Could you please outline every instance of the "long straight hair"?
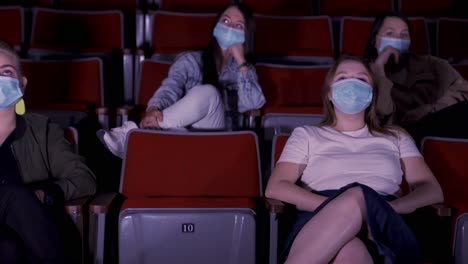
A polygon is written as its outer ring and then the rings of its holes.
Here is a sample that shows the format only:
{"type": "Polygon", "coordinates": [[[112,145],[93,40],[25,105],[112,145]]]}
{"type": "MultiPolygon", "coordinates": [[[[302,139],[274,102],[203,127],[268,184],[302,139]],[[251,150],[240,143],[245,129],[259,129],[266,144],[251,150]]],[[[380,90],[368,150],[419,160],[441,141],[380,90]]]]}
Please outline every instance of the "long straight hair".
{"type": "Polygon", "coordinates": [[[411,39],[412,34],[412,30],[408,19],[403,13],[390,11],[382,14],[376,17],[371,28],[364,51],[363,59],[364,57],[364,62],[369,63],[374,62],[378,56],[378,52],[375,46],[377,35],[384,21],[388,17],[394,17],[399,18],[405,22],[408,28],[409,34],[411,39]]]}
{"type": "Polygon", "coordinates": [[[368,127],[370,133],[374,135],[378,133],[393,136],[397,136],[390,128],[392,127],[385,127],[381,126],[380,122],[377,116],[377,106],[376,106],[379,94],[375,83],[375,79],[369,67],[360,59],[353,56],[343,55],[339,57],[339,58],[332,67],[327,74],[322,91],[322,98],[324,113],[324,118],[319,125],[320,127],[329,126],[334,127],[337,121],[334,107],[333,103],[330,101],[328,96],[331,89],[331,85],[333,84],[333,79],[336,73],[338,67],[342,62],[347,61],[353,61],[362,64],[365,68],[369,77],[370,83],[373,89],[373,95],[371,103],[369,107],[365,111],[365,115],[364,120],[368,127]]]}
{"type": "MultiPolygon", "coordinates": [[[[202,68],[203,78],[202,80],[203,84],[210,84],[214,86],[219,90],[222,90],[219,84],[219,79],[218,72],[222,63],[222,54],[221,49],[215,37],[212,35],[207,47],[202,51],[202,68]]],[[[245,34],[245,41],[243,45],[244,49],[244,55],[248,63],[253,64],[255,63],[255,57],[254,53],[255,43],[255,25],[252,12],[250,10],[247,6],[241,3],[227,4],[217,16],[212,28],[212,33],[219,20],[223,13],[228,9],[235,6],[242,14],[245,22],[245,26],[244,30],[245,34]]]]}

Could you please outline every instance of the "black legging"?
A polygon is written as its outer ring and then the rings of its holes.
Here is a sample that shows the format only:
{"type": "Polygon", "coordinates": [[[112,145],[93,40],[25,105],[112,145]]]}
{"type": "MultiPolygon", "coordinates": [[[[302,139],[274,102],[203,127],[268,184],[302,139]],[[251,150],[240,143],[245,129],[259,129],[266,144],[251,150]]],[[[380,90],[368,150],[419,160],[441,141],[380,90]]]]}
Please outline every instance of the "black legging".
{"type": "Polygon", "coordinates": [[[32,263],[65,263],[64,254],[64,247],[57,227],[47,210],[40,202],[33,192],[23,185],[13,184],[4,184],[0,186],[0,216],[1,236],[0,243],[0,258],[2,263],[21,263],[25,260],[32,263]],[[27,259],[22,259],[25,254],[27,259]]]}

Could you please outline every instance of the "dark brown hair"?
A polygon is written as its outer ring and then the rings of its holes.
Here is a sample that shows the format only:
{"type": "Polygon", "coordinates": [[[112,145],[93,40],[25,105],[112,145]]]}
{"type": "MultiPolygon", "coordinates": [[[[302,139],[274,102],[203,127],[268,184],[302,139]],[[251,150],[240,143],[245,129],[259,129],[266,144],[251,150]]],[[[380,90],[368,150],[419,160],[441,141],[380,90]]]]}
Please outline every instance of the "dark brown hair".
{"type": "Polygon", "coordinates": [[[375,46],[376,40],[377,35],[383,23],[387,17],[394,17],[399,18],[405,22],[408,28],[409,34],[411,39],[412,33],[410,24],[408,19],[403,13],[390,11],[382,14],[376,17],[374,21],[369,34],[364,52],[363,58],[366,63],[370,63],[374,61],[378,56],[378,52],[375,46]]]}
{"type": "MultiPolygon", "coordinates": [[[[218,80],[218,68],[221,64],[222,58],[221,50],[215,37],[212,34],[208,47],[203,50],[202,57],[202,62],[203,84],[211,84],[221,90],[218,80]]],[[[245,26],[244,33],[245,31],[244,56],[248,63],[253,64],[255,63],[254,49],[255,47],[255,24],[252,12],[250,10],[247,6],[241,3],[233,3],[225,6],[222,11],[218,14],[212,27],[212,32],[224,12],[231,7],[237,8],[243,15],[245,26]]]]}

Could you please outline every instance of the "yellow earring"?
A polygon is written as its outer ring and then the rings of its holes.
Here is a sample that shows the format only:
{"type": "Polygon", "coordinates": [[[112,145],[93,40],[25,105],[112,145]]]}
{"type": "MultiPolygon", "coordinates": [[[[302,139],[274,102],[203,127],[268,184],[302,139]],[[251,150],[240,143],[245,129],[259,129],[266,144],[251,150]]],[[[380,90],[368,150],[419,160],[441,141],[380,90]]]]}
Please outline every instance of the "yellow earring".
{"type": "Polygon", "coordinates": [[[15,110],[16,114],[20,115],[24,115],[25,111],[25,103],[23,99],[22,98],[16,103],[15,108],[15,110]]]}

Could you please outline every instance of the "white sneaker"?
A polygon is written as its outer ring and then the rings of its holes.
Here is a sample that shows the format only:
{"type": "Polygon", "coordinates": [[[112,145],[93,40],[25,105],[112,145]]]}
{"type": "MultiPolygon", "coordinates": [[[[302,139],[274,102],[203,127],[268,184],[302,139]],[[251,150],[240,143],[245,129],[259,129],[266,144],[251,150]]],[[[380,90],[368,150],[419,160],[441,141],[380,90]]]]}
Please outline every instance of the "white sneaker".
{"type": "Polygon", "coordinates": [[[138,128],[135,122],[131,121],[127,121],[120,127],[113,128],[111,131],[99,130],[97,133],[97,135],[100,140],[114,155],[119,157],[123,159],[124,155],[124,151],[126,138],[127,135],[130,130],[138,128]]]}

